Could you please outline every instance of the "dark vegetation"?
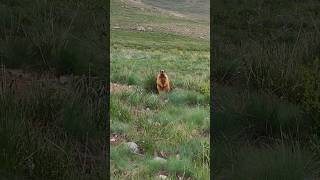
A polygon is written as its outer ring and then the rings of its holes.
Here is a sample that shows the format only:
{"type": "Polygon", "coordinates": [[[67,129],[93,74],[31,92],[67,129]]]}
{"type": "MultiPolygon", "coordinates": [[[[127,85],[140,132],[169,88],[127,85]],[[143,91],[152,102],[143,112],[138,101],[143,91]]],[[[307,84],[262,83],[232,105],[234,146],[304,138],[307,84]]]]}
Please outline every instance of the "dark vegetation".
{"type": "Polygon", "coordinates": [[[0,179],[104,179],[108,171],[106,167],[106,144],[105,133],[107,109],[107,101],[105,88],[107,71],[106,22],[106,2],[98,0],[93,1],[85,0],[78,1],[68,0],[53,1],[37,0],[0,0],[0,61],[1,67],[0,80],[1,84],[0,91],[0,179]],[[17,79],[13,80],[7,72],[18,69],[24,71],[17,79]],[[59,84],[58,78],[62,75],[68,77],[68,83],[59,84]],[[46,78],[42,75],[49,74],[50,78],[46,78]],[[31,77],[24,78],[31,73],[31,77]]]}
{"type": "Polygon", "coordinates": [[[106,2],[101,0],[97,0],[93,2],[88,0],[74,1],[49,1],[38,0],[34,1],[28,0],[21,1],[15,0],[2,0],[0,3],[0,17],[1,29],[0,34],[1,40],[0,47],[0,52],[1,62],[9,68],[22,68],[28,70],[51,71],[57,74],[87,74],[91,68],[92,75],[106,75],[107,62],[105,58],[107,56],[106,51],[106,36],[107,31],[106,26],[106,2]]]}
{"type": "Polygon", "coordinates": [[[213,25],[212,50],[214,89],[215,107],[212,121],[214,141],[213,148],[214,166],[214,176],[219,179],[297,179],[320,178],[319,168],[320,88],[319,70],[320,60],[320,2],[315,0],[301,1],[278,0],[274,1],[265,0],[261,1],[256,0],[242,1],[220,1],[215,2],[212,12],[213,25]]]}

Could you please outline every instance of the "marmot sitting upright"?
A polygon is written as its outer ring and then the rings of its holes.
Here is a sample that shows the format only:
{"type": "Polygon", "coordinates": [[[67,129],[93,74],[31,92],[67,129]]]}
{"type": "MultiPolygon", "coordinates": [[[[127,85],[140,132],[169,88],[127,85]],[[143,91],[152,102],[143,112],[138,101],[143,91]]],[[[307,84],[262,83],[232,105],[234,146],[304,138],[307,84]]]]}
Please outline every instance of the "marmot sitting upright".
{"type": "Polygon", "coordinates": [[[164,71],[165,70],[160,70],[160,72],[157,77],[157,88],[159,95],[161,91],[162,92],[169,92],[170,90],[170,86],[169,79],[167,75],[164,71]]]}

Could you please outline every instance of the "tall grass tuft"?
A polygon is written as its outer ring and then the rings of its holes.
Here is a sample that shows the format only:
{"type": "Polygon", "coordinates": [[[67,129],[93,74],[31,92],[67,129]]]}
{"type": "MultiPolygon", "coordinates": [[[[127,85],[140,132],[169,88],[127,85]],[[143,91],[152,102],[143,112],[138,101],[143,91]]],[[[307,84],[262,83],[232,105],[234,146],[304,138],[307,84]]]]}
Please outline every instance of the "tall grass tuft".
{"type": "Polygon", "coordinates": [[[153,93],[157,93],[156,77],[153,73],[150,73],[145,77],[144,82],[144,89],[148,92],[153,93]]]}
{"type": "Polygon", "coordinates": [[[78,179],[82,177],[89,177],[95,179],[101,178],[106,175],[102,170],[104,159],[103,144],[104,140],[106,105],[103,92],[99,88],[89,87],[89,83],[85,83],[81,88],[76,89],[76,86],[69,86],[65,89],[59,89],[59,87],[52,88],[50,83],[32,81],[30,86],[25,87],[22,92],[12,91],[9,86],[5,85],[6,90],[1,90],[0,122],[1,126],[0,131],[1,146],[4,152],[0,156],[1,175],[10,179],[17,177],[31,179],[42,178],[51,179],[78,179]],[[78,158],[87,158],[87,162],[83,162],[78,158]],[[95,93],[84,92],[89,89],[95,93]],[[87,95],[83,97],[83,93],[87,95]]]}
{"type": "Polygon", "coordinates": [[[0,42],[2,62],[10,68],[24,68],[35,71],[52,71],[58,74],[88,74],[88,66],[94,66],[95,71],[89,72],[93,75],[99,75],[106,71],[107,63],[106,44],[105,46],[106,38],[103,34],[106,30],[105,11],[101,2],[97,1],[89,3],[85,1],[81,3],[72,1],[54,2],[40,1],[34,2],[29,0],[21,1],[14,0],[12,1],[4,1],[0,3],[1,18],[0,24],[3,28],[0,32],[0,42]]]}

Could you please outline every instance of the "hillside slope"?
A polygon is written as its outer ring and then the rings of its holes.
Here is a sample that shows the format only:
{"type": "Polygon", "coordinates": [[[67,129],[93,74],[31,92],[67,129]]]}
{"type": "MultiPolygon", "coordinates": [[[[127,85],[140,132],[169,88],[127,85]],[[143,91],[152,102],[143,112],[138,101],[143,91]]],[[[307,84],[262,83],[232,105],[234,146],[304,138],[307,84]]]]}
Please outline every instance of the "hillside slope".
{"type": "Polygon", "coordinates": [[[210,17],[210,0],[141,0],[143,1],[143,3],[171,11],[179,12],[180,13],[190,17],[196,18],[199,20],[209,21],[210,17]]]}
{"type": "Polygon", "coordinates": [[[111,1],[111,118],[111,156],[111,173],[112,179],[149,179],[157,177],[164,177],[188,179],[209,179],[209,64],[209,24],[204,21],[196,21],[179,12],[164,9],[145,4],[141,2],[125,1],[112,1],[111,1]],[[155,77],[160,69],[165,69],[172,82],[173,89],[170,93],[159,96],[155,92],[155,77]],[[128,143],[138,145],[134,153],[127,147],[128,143]]]}
{"type": "Polygon", "coordinates": [[[128,0],[123,0],[119,1],[111,1],[111,30],[115,29],[132,30],[136,30],[154,32],[173,33],[173,34],[189,36],[209,40],[209,27],[210,25],[208,21],[200,21],[179,12],[159,8],[145,4],[140,1],[128,0]]]}

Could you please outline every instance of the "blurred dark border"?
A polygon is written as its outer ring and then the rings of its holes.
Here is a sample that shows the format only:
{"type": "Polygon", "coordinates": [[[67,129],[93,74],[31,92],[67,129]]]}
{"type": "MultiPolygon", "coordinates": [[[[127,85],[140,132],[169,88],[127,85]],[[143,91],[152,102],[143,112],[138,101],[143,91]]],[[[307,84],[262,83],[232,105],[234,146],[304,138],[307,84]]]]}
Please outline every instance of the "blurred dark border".
{"type": "Polygon", "coordinates": [[[109,138],[110,125],[109,121],[110,57],[110,0],[104,0],[61,0],[57,1],[35,0],[0,0],[0,80],[1,84],[0,91],[0,119],[0,145],[2,152],[0,156],[0,178],[19,179],[54,179],[58,178],[77,179],[105,179],[110,177],[110,166],[109,155],[110,151],[109,138]],[[85,109],[91,107],[100,111],[95,115],[85,109]],[[97,120],[97,122],[90,122],[90,120],[97,120]],[[68,172],[69,168],[73,172],[68,172]]]}

